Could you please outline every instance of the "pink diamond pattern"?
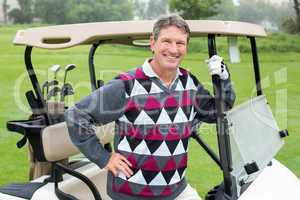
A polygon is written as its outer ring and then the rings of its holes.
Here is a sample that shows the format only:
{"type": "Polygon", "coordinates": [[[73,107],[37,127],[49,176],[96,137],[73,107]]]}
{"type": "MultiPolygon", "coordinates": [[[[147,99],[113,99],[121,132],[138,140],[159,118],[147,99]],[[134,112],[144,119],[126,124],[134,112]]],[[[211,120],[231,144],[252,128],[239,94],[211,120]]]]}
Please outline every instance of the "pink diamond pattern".
{"type": "Polygon", "coordinates": [[[126,106],[125,111],[125,112],[129,110],[140,110],[139,106],[138,105],[134,100],[130,99],[126,106]]]}
{"type": "Polygon", "coordinates": [[[182,168],[187,166],[187,154],[185,154],[179,164],[178,168],[182,168]]]}
{"type": "Polygon", "coordinates": [[[145,170],[154,171],[158,171],[160,170],[158,166],[154,157],[153,156],[149,156],[149,157],[143,164],[142,169],[145,170]]]}
{"type": "Polygon", "coordinates": [[[126,182],[120,187],[119,192],[124,193],[130,195],[132,195],[132,191],[130,187],[128,182],[126,182]]]}
{"type": "Polygon", "coordinates": [[[170,187],[168,185],[161,194],[161,196],[169,196],[171,193],[172,195],[172,191],[170,187]]]}
{"type": "Polygon", "coordinates": [[[172,157],[166,164],[163,170],[164,171],[168,171],[176,169],[176,163],[174,159],[172,157]]]}
{"type": "Polygon", "coordinates": [[[177,131],[177,129],[175,125],[172,125],[169,130],[168,134],[166,136],[165,140],[176,140],[180,139],[180,135],[177,131]]]}
{"type": "Polygon", "coordinates": [[[151,190],[149,186],[145,186],[145,187],[140,193],[140,195],[145,196],[153,196],[153,192],[151,190]]]}
{"type": "Polygon", "coordinates": [[[192,101],[189,97],[189,92],[188,91],[184,91],[182,95],[182,103],[181,101],[182,105],[180,106],[188,106],[192,105],[192,101]]]}
{"type": "Polygon", "coordinates": [[[134,77],[130,75],[127,73],[121,73],[120,75],[120,79],[125,81],[132,80],[134,77]]]}
{"type": "Polygon", "coordinates": [[[131,137],[138,138],[139,139],[143,139],[143,136],[139,129],[140,128],[134,127],[132,126],[128,131],[127,135],[131,137]]]}
{"type": "Polygon", "coordinates": [[[138,164],[136,160],[134,155],[132,154],[130,154],[127,158],[128,161],[132,164],[132,168],[136,168],[134,169],[138,168],[138,164]]]}
{"type": "Polygon", "coordinates": [[[184,130],[183,137],[181,138],[186,138],[190,136],[191,134],[190,127],[187,125],[185,125],[184,130]]]}
{"type": "Polygon", "coordinates": [[[164,138],[162,134],[161,134],[159,129],[158,126],[155,126],[151,129],[150,129],[145,137],[146,140],[163,140],[164,138]]]}
{"type": "Polygon", "coordinates": [[[160,109],[161,107],[160,102],[153,96],[149,96],[147,99],[146,103],[145,104],[144,109],[147,110],[160,109]]]}
{"type": "Polygon", "coordinates": [[[135,72],[135,78],[140,79],[148,79],[148,78],[144,73],[141,68],[137,68],[135,72]]]}
{"type": "Polygon", "coordinates": [[[171,96],[168,96],[165,102],[164,106],[165,108],[172,107],[178,107],[178,102],[176,100],[174,96],[170,95],[171,96]]]}

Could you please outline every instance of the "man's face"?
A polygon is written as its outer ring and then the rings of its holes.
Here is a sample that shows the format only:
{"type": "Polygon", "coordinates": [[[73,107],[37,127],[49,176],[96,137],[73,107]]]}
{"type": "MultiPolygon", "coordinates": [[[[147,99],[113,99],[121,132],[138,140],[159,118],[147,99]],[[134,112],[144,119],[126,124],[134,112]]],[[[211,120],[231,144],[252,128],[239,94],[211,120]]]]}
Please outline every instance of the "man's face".
{"type": "Polygon", "coordinates": [[[172,70],[177,69],[177,68],[182,60],[186,54],[187,48],[187,34],[183,31],[175,26],[170,26],[160,30],[160,32],[156,41],[155,41],[153,36],[151,36],[150,41],[150,45],[151,49],[154,53],[153,60],[156,65],[156,67],[158,67],[162,70],[172,70]]]}

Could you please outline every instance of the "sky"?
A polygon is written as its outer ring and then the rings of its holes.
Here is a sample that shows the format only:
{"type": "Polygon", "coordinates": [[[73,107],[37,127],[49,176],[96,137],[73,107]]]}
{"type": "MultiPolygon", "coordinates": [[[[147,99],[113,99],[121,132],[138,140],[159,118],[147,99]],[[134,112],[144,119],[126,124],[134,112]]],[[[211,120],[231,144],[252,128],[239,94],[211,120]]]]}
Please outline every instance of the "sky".
{"type": "MultiPolygon", "coordinates": [[[[275,3],[289,2],[289,0],[269,0],[270,2],[275,3]]],[[[232,1],[236,4],[238,4],[239,0],[234,0],[232,1]]]]}

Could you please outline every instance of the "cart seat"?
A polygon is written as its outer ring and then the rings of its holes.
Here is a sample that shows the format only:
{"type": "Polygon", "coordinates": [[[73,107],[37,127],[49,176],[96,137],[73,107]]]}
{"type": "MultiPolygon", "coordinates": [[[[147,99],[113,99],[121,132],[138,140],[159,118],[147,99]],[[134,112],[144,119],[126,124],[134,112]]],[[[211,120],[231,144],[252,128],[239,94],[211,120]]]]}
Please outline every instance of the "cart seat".
{"type": "MultiPolygon", "coordinates": [[[[22,200],[26,199],[37,200],[45,199],[58,200],[58,198],[55,193],[54,183],[45,181],[48,176],[43,176],[31,182],[22,184],[11,184],[0,189],[0,199],[18,199],[22,200]]],[[[100,169],[96,164],[89,162],[90,163],[76,168],[76,171],[84,175],[92,181],[101,195],[101,199],[110,200],[109,196],[108,196],[106,191],[107,171],[106,169],[100,169]]],[[[68,194],[70,194],[77,199],[94,200],[93,195],[85,183],[74,177],[64,173],[63,177],[63,181],[58,183],[60,190],[68,194]]]]}
{"type": "MultiPolygon", "coordinates": [[[[7,129],[10,131],[19,133],[25,136],[16,144],[19,148],[23,147],[28,139],[32,149],[34,156],[34,160],[40,162],[53,162],[62,160],[79,153],[79,151],[76,146],[74,146],[69,136],[67,127],[66,122],[63,122],[52,125],[46,126],[43,118],[38,118],[36,119],[23,120],[11,121],[7,122],[7,129]]],[[[109,143],[113,140],[114,134],[114,122],[112,122],[103,126],[95,126],[96,134],[100,141],[103,145],[109,143]]]]}
{"type": "MultiPolygon", "coordinates": [[[[46,127],[42,132],[41,137],[43,151],[45,156],[46,160],[51,162],[54,161],[58,161],[69,157],[75,155],[79,153],[79,151],[76,146],[74,146],[69,136],[67,126],[65,122],[64,122],[46,127]]],[[[96,134],[99,139],[103,145],[109,143],[113,140],[114,134],[114,122],[101,126],[96,126],[96,134]]]]}

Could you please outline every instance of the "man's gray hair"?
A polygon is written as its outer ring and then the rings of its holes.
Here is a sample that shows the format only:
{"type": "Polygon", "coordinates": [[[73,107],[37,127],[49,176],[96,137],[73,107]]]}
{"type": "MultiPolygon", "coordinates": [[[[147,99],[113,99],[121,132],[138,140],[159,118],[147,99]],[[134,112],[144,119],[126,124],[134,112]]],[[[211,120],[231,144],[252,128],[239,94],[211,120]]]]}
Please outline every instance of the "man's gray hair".
{"type": "Polygon", "coordinates": [[[169,16],[165,16],[160,18],[155,22],[152,33],[155,41],[157,41],[159,33],[160,33],[161,29],[166,28],[171,26],[175,26],[180,29],[187,34],[187,42],[189,41],[190,35],[190,30],[188,25],[184,19],[181,16],[177,15],[171,15],[169,16]]]}

